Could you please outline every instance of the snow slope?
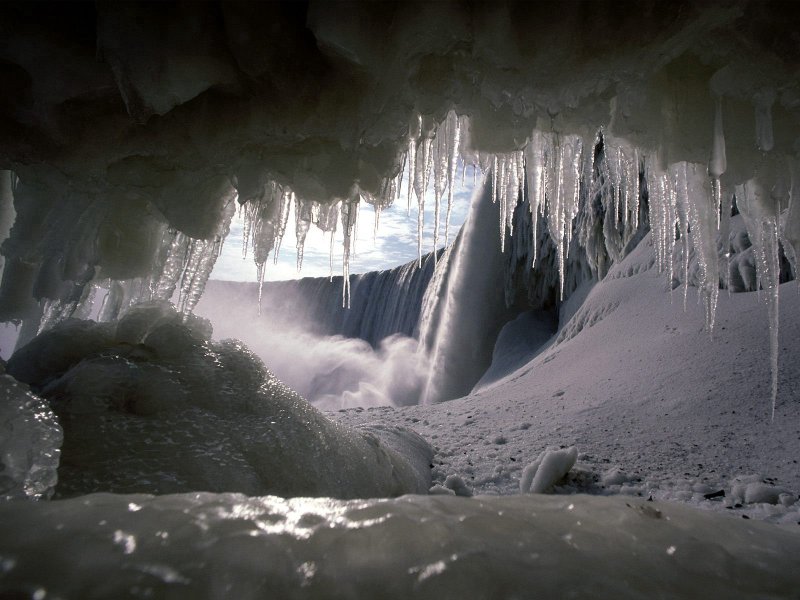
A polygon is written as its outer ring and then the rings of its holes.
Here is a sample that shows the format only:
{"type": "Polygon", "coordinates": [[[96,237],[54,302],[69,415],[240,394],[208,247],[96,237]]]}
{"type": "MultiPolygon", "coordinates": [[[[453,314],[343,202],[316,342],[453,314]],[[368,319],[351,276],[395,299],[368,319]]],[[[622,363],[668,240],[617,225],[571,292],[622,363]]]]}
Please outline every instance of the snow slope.
{"type": "MultiPolygon", "coordinates": [[[[782,285],[780,387],[774,423],[770,421],[767,310],[755,293],[720,294],[714,340],[703,330],[704,314],[693,287],[684,313],[682,287],[670,293],[655,267],[649,235],[623,262],[616,264],[539,354],[521,368],[467,397],[436,405],[342,411],[336,414],[345,423],[377,421],[411,427],[435,445],[434,480],[440,484],[461,478],[475,494],[508,494],[518,492],[522,470],[548,447],[578,446],[580,456],[564,490],[613,493],[687,501],[709,508],[735,507],[728,512],[800,525],[800,503],[790,506],[743,502],[743,487],[735,479],[751,484],[751,501],[760,485],[778,492],[785,487],[784,503],[791,503],[800,489],[800,406],[797,395],[800,368],[793,359],[800,348],[800,295],[794,282],[782,285]],[[726,497],[706,500],[703,495],[725,489],[726,497]]],[[[540,336],[540,328],[530,327],[530,336],[540,336]]],[[[520,346],[518,331],[512,343],[520,346]]]]}

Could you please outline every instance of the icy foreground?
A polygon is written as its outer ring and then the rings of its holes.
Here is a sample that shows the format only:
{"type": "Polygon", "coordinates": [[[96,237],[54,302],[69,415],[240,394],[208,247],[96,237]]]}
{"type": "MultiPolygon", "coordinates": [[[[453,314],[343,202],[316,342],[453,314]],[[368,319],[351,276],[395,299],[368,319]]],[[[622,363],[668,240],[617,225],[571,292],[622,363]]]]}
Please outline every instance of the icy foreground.
{"type": "Polygon", "coordinates": [[[508,598],[512,597],[629,598],[658,597],[797,598],[800,580],[796,567],[800,536],[766,524],[725,519],[673,504],[619,498],[526,496],[472,498],[406,496],[396,500],[338,501],[327,499],[252,497],[198,493],[157,497],[141,495],[92,495],[77,499],[36,504],[8,503],[0,505],[0,521],[6,524],[0,545],[3,592],[65,598],[378,598],[508,598]]]}

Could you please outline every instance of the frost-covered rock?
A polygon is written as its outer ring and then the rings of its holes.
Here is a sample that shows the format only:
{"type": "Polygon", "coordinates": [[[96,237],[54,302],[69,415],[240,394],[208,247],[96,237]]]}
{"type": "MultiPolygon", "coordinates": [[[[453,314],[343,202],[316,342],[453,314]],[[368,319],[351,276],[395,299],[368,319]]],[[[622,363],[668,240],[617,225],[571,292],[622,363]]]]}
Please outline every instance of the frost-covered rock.
{"type": "Polygon", "coordinates": [[[211,344],[207,323],[197,317],[180,315],[167,303],[154,303],[133,307],[116,325],[70,320],[38,336],[9,360],[8,371],[46,397],[61,420],[65,436],[57,493],[66,496],[97,491],[163,493],[203,490],[266,494],[350,497],[392,496],[407,493],[425,493],[430,486],[430,447],[418,435],[396,427],[366,426],[356,430],[333,423],[275,378],[248,349],[234,339],[211,344]]]}
{"type": "Polygon", "coordinates": [[[45,401],[32,393],[24,386],[8,375],[0,374],[0,499],[40,499],[50,497],[56,484],[62,436],[62,431],[55,416],[45,401]]]}

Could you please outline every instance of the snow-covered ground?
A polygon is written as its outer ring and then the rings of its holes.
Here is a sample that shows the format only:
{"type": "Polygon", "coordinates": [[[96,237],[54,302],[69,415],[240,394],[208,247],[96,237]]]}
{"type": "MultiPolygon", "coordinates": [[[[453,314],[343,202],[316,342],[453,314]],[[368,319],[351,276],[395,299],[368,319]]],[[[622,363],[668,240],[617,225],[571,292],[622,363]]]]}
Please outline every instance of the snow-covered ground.
{"type": "MultiPolygon", "coordinates": [[[[774,422],[770,420],[769,346],[766,307],[754,293],[721,294],[713,337],[703,330],[704,316],[694,288],[689,288],[686,312],[683,308],[683,285],[669,293],[664,276],[656,272],[649,237],[592,289],[581,306],[562,309],[562,326],[543,351],[512,373],[463,398],[435,405],[344,410],[331,415],[349,425],[374,421],[410,427],[432,443],[436,451],[433,466],[434,481],[467,494],[518,494],[522,471],[549,447],[578,446],[578,461],[567,480],[557,491],[630,495],[680,501],[742,517],[800,525],[800,502],[794,502],[800,489],[800,366],[794,358],[800,350],[800,296],[795,282],[782,285],[780,335],[781,348],[779,390],[774,422]],[[722,490],[726,493],[710,500],[704,496],[722,490]]],[[[518,330],[506,338],[519,348],[497,348],[495,355],[531,354],[531,348],[518,330]]],[[[531,327],[531,336],[541,337],[541,328],[531,327]]],[[[518,320],[507,327],[525,326],[526,320],[518,320]]]]}

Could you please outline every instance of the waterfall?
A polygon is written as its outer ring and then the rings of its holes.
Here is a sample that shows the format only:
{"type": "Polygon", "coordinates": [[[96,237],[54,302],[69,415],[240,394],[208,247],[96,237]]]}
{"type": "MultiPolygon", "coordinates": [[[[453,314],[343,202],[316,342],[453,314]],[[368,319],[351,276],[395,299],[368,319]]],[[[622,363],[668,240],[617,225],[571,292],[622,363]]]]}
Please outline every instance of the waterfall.
{"type": "Polygon", "coordinates": [[[440,261],[430,291],[420,323],[420,344],[427,354],[428,374],[421,399],[424,404],[456,398],[468,394],[491,362],[493,347],[499,330],[508,319],[509,310],[506,306],[504,288],[504,257],[496,238],[500,223],[500,207],[490,201],[491,190],[488,184],[476,189],[472,199],[469,214],[446,260],[440,261]]]}

